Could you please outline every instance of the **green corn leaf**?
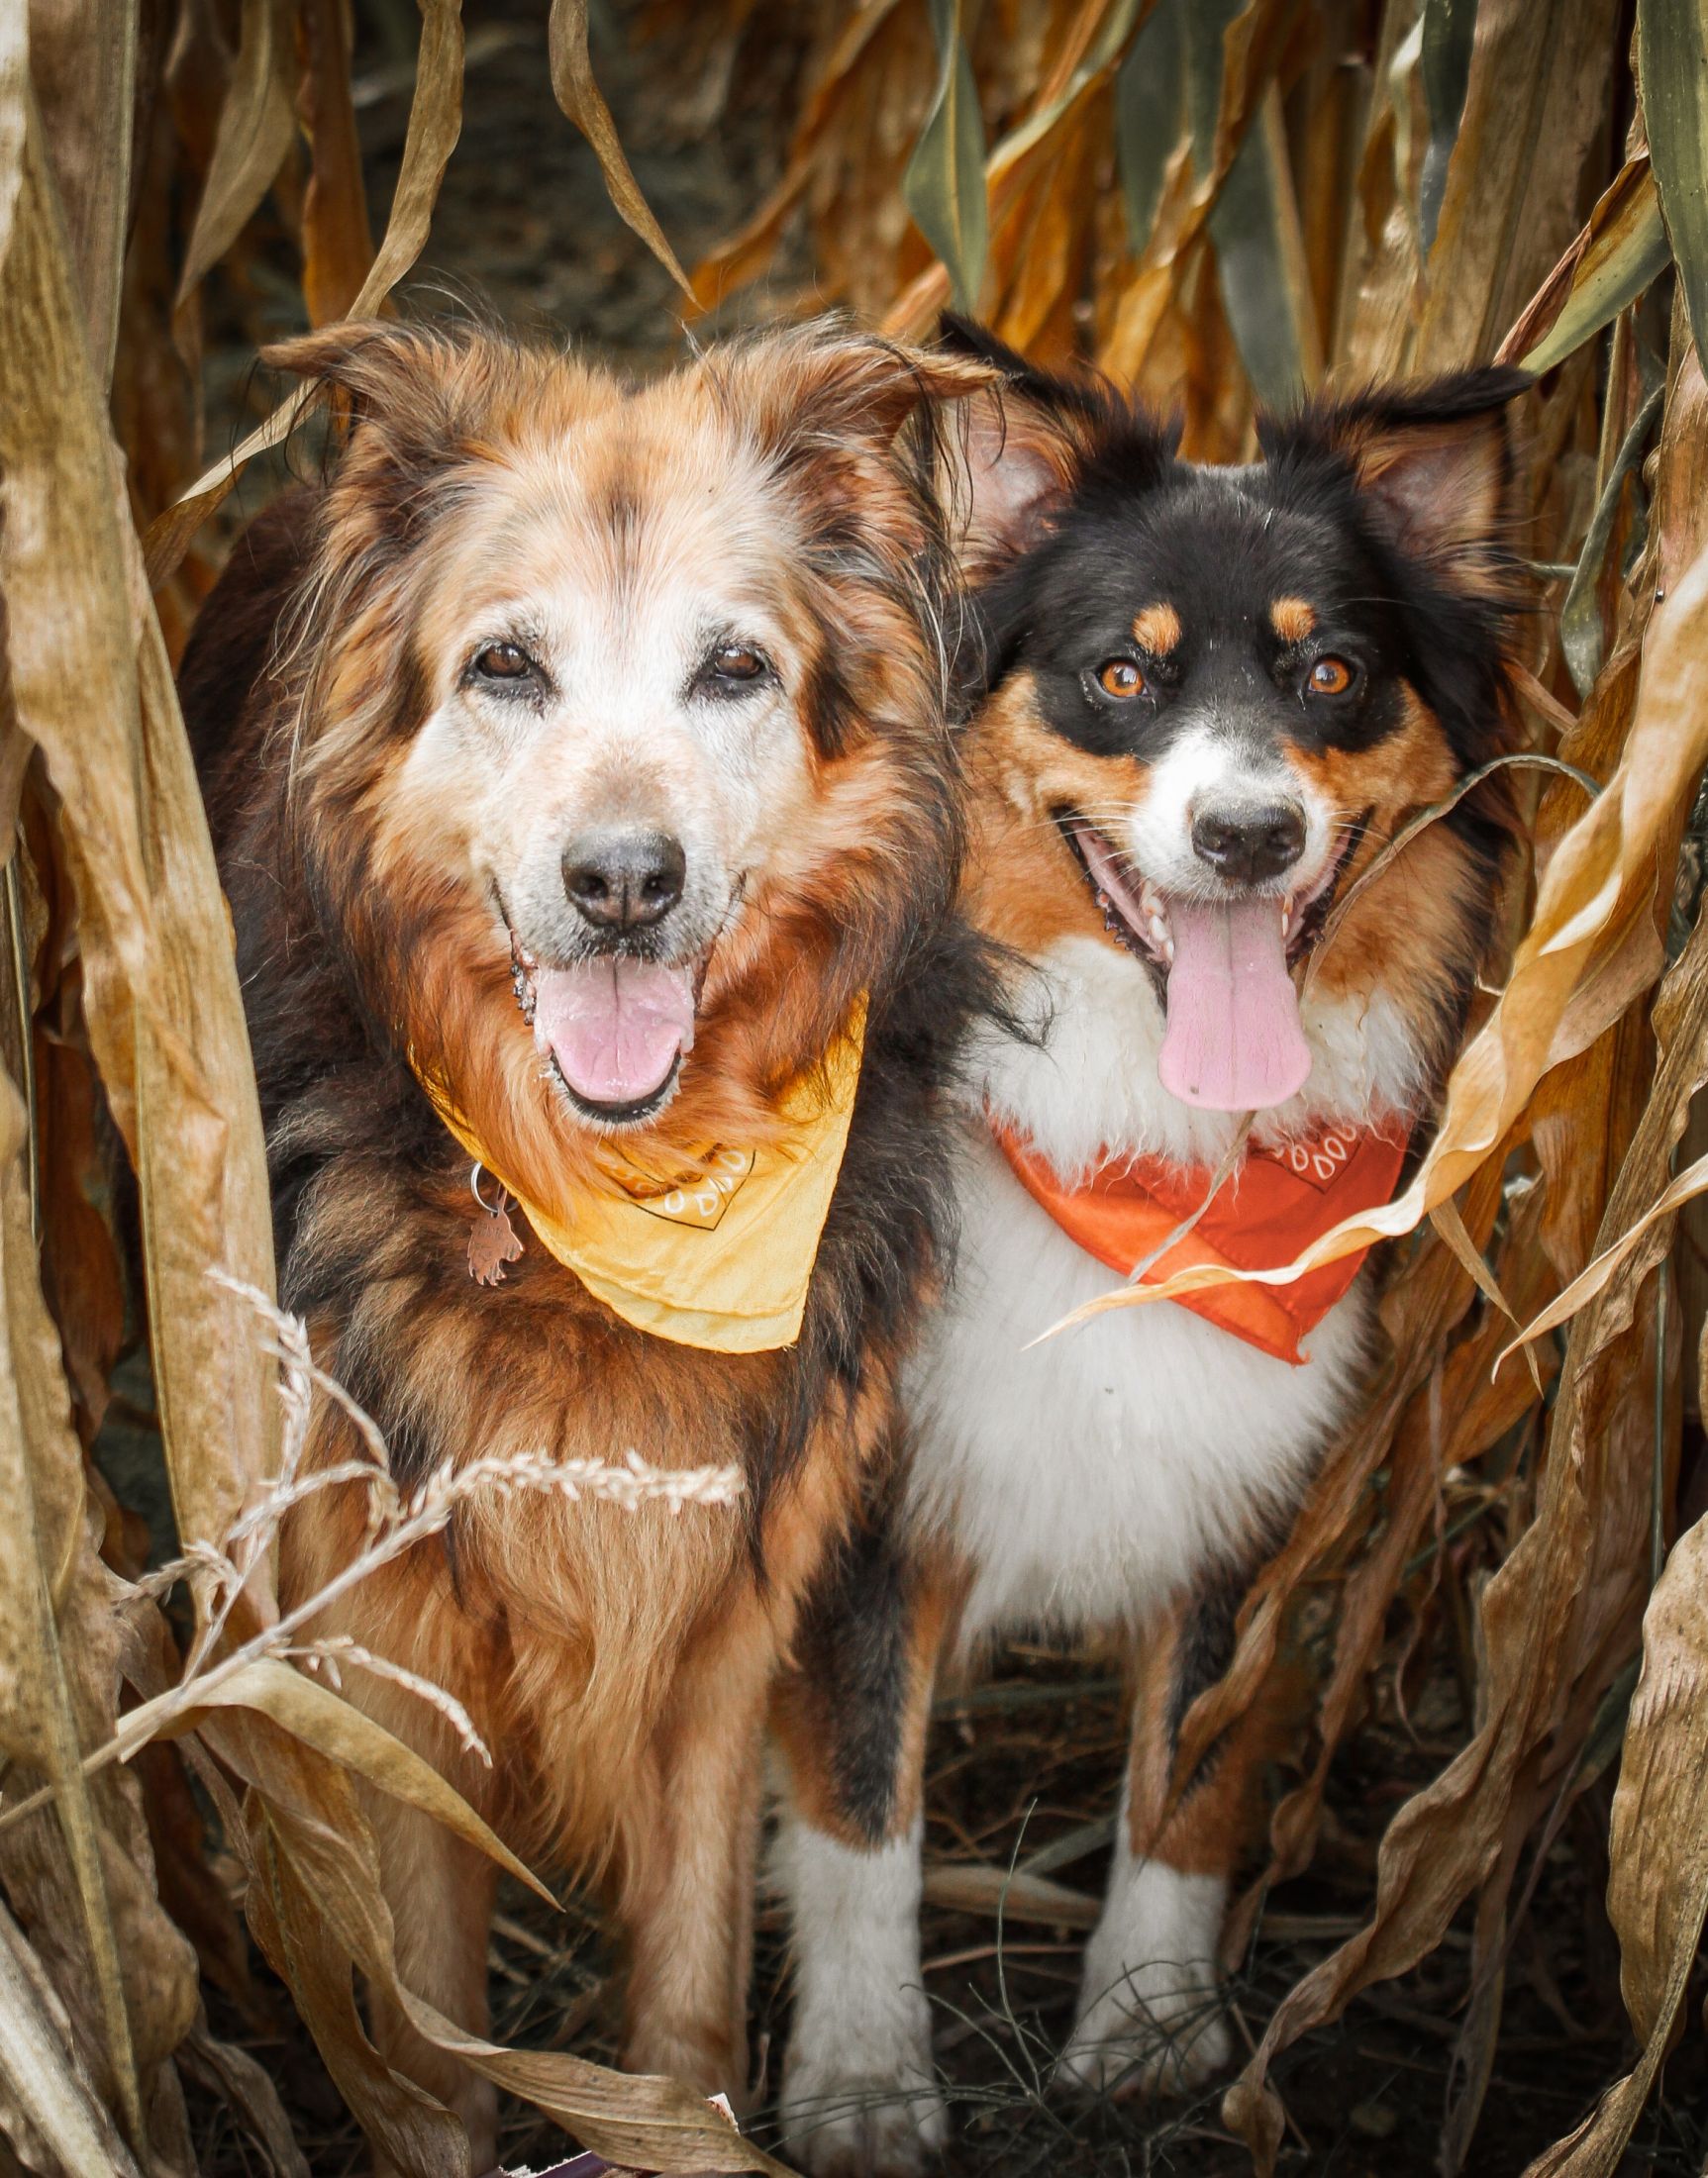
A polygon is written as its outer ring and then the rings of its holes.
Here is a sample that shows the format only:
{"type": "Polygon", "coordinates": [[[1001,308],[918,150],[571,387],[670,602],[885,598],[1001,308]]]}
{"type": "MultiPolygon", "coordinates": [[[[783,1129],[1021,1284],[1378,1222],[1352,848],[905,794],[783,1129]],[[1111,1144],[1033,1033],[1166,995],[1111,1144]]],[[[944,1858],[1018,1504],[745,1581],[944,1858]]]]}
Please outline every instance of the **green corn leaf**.
{"type": "Polygon", "coordinates": [[[1678,265],[1699,357],[1708,352],[1708,26],[1697,0],[1640,0],[1637,17],[1640,85],[1656,181],[1673,256],[1678,265]]]}
{"type": "MultiPolygon", "coordinates": [[[[1217,256],[1223,300],[1243,364],[1258,399],[1267,406],[1287,406],[1317,380],[1321,365],[1278,89],[1271,83],[1256,105],[1207,220],[1217,256]]],[[[1194,172],[1200,179],[1214,171],[1222,101],[1225,34],[1242,11],[1242,0],[1189,0],[1184,10],[1186,98],[1194,172]]]]}
{"type": "Polygon", "coordinates": [[[1279,93],[1271,83],[1260,102],[1222,187],[1208,223],[1217,253],[1224,304],[1246,372],[1259,401],[1269,408],[1286,408],[1318,380],[1321,358],[1287,152],[1279,93]]]}
{"type": "Polygon", "coordinates": [[[1159,0],[1131,47],[1116,78],[1115,121],[1118,167],[1123,196],[1129,246],[1136,256],[1144,251],[1160,199],[1167,165],[1185,126],[1185,38],[1182,19],[1183,0],[1159,0]]]}
{"type": "Polygon", "coordinates": [[[1242,11],[1243,0],[1185,0],[1184,10],[1187,108],[1192,141],[1192,159],[1199,177],[1212,171],[1222,87],[1224,37],[1229,26],[1242,11]]]}
{"type": "Polygon", "coordinates": [[[1450,164],[1467,92],[1477,11],[1476,0],[1426,0],[1421,27],[1421,75],[1428,118],[1428,140],[1419,186],[1419,227],[1422,251],[1426,258],[1435,239],[1450,164]]]}
{"type": "Polygon", "coordinates": [[[1671,254],[1652,168],[1629,166],[1598,202],[1589,226],[1585,248],[1573,270],[1566,300],[1548,332],[1520,358],[1525,367],[1539,374],[1557,365],[1633,302],[1664,270],[1671,254]]]}
{"type": "Polygon", "coordinates": [[[1561,648],[1579,696],[1586,699],[1603,663],[1605,643],[1597,592],[1608,542],[1625,482],[1641,458],[1644,446],[1659,414],[1663,390],[1658,387],[1646,400],[1626,433],[1595,508],[1560,614],[1561,648]]]}
{"type": "Polygon", "coordinates": [[[940,57],[939,76],[930,112],[904,177],[903,197],[915,222],[948,270],[958,309],[975,311],[988,246],[984,133],[971,66],[962,35],[960,0],[932,0],[932,15],[940,57]]]}

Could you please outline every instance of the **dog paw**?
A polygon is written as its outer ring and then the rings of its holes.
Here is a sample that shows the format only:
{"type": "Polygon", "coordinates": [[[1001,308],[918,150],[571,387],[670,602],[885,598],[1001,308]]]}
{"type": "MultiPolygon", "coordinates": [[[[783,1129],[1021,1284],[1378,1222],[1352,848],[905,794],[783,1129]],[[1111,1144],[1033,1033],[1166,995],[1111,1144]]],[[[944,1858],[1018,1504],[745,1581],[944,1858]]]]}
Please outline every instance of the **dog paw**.
{"type": "Polygon", "coordinates": [[[1214,1962],[1207,1961],[1155,1964],[1132,1972],[1089,2004],[1057,2063],[1055,2077],[1062,2087],[1090,2094],[1179,2095],[1196,2087],[1227,2064],[1233,2049],[1219,1995],[1214,1962]]]}
{"type": "Polygon", "coordinates": [[[1059,2084],[1091,2093],[1180,2094],[1196,2086],[1229,2062],[1231,2042],[1219,1987],[1216,1953],[1226,1893],[1219,1878],[1183,1874],[1164,1863],[1120,1855],[1116,1863],[1104,1915],[1087,1947],[1078,2023],[1056,2067],[1059,2084]]]}
{"type": "Polygon", "coordinates": [[[864,2074],[831,2064],[807,2063],[787,2067],[780,2111],[785,2150],[811,2178],[918,2178],[949,2139],[948,2112],[940,2093],[925,2072],[914,2067],[901,2077],[864,2074]]]}

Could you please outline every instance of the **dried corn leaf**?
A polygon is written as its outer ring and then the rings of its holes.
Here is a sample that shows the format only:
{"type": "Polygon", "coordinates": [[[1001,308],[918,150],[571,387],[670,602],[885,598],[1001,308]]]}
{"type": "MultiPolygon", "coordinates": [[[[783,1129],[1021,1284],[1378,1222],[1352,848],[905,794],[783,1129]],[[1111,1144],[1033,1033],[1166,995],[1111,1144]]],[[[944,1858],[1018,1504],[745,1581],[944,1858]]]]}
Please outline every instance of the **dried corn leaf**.
{"type": "Polygon", "coordinates": [[[139,2178],[137,2165],[78,2065],[69,2021],[50,1984],[0,1898],[0,2133],[8,2137],[22,2164],[33,2170],[60,2168],[72,2178],[139,2178]]]}
{"type": "MultiPolygon", "coordinates": [[[[372,315],[418,258],[426,241],[440,184],[460,131],[463,41],[459,0],[422,0],[423,28],[405,148],[387,227],[377,255],[351,308],[352,317],[372,315]]],[[[198,478],[149,529],[146,545],[149,586],[157,589],[176,568],[201,523],[221,504],[249,461],[257,453],[282,443],[316,396],[312,387],[300,386],[226,458],[198,478]]]]}
{"type": "Polygon", "coordinates": [[[309,2167],[293,2137],[274,2083],[255,2058],[243,2048],[217,2040],[208,2030],[205,2021],[198,2021],[179,2052],[180,2069],[219,2096],[234,2110],[252,2141],[261,2149],[270,2167],[271,2178],[311,2178],[309,2167]]]}
{"type": "Polygon", "coordinates": [[[103,384],[111,384],[119,326],[119,303],[131,186],[133,122],[137,106],[139,10],[130,6],[108,12],[38,0],[29,10],[30,72],[49,132],[50,153],[78,289],[83,298],[90,354],[103,384]]]}
{"type": "Polygon", "coordinates": [[[1283,412],[1316,387],[1322,371],[1322,355],[1292,180],[1279,89],[1271,82],[1248,134],[1227,174],[1209,222],[1227,313],[1248,377],[1259,401],[1283,412]]]}
{"type": "Polygon", "coordinates": [[[313,156],[302,208],[303,292],[311,325],[318,327],[349,315],[372,265],[373,255],[351,86],[352,27],[348,0],[303,0],[300,22],[304,53],[301,112],[313,156]]]}
{"type": "Polygon", "coordinates": [[[1187,0],[1157,0],[1121,63],[1116,80],[1115,136],[1130,248],[1137,257],[1147,247],[1162,197],[1169,157],[1179,143],[1185,124],[1185,47],[1183,10],[1187,0]]]}
{"type": "MultiPolygon", "coordinates": [[[[315,2029],[323,2050],[362,2119],[374,2130],[357,2095],[378,2104],[386,2090],[350,2035],[349,1975],[353,1963],[427,2040],[557,2120],[591,2147],[620,2163],[653,2171],[754,2170],[788,2178],[782,2166],[745,2139],[733,2140],[720,2114],[678,2081],[620,2073],[559,2053],[508,2051],[460,2029],[404,1987],[397,1974],[391,1916],[383,1901],[372,1837],[349,1780],[335,1767],[259,1725],[250,1732],[244,1766],[260,1793],[255,1818],[266,1827],[260,1844],[267,1883],[255,1886],[263,1942],[293,1951],[325,2006],[315,2029]],[[349,2013],[342,2027],[332,2024],[346,2005],[349,2013]]],[[[409,2167],[456,2170],[441,2139],[430,2157],[409,2167]]],[[[391,2116],[405,2124],[409,2115],[399,2107],[391,2116]]]]}
{"type": "Polygon", "coordinates": [[[218,1750],[222,1747],[217,1732],[210,1736],[209,1714],[217,1709],[257,1712],[347,1771],[434,1817],[551,1904],[552,1895],[476,1814],[431,1763],[347,1700],[276,1657],[259,1656],[231,1671],[216,1671],[128,1712],[116,1740],[126,1759],[156,1733],[168,1736],[196,1730],[218,1750]]]}
{"type": "Polygon", "coordinates": [[[938,1862],[928,1864],[923,1878],[925,1903],[955,1913],[987,1914],[1008,1922],[1088,1930],[1096,1926],[1102,1910],[1098,1899],[1022,1868],[1008,1869],[975,1862],[938,1862]]]}
{"type": "MultiPolygon", "coordinates": [[[[1198,1696],[1181,1726],[1175,1775],[1186,1776],[1233,1718],[1249,1707],[1279,1654],[1288,1601],[1312,1568],[1340,1548],[1355,1529],[1372,1475],[1387,1457],[1413,1396],[1428,1379],[1441,1341],[1452,1333],[1474,1291],[1451,1249],[1437,1240],[1411,1257],[1382,1298],[1378,1315],[1390,1350],[1352,1432],[1326,1463],[1283,1548],[1262,1571],[1242,1609],[1242,1631],[1234,1658],[1222,1680],[1198,1696]]],[[[1465,1214],[1471,1233],[1486,1241],[1500,1202],[1499,1177],[1487,1167],[1468,1190],[1465,1214]]]]}
{"type": "MultiPolygon", "coordinates": [[[[870,0],[846,23],[832,45],[804,102],[781,179],[746,224],[696,267],[692,284],[695,292],[715,304],[763,272],[774,254],[785,226],[836,148],[838,124],[851,97],[851,82],[865,63],[869,48],[898,16],[899,0],[870,0]]],[[[899,25],[904,32],[911,26],[904,14],[899,25]]]]}
{"type": "Polygon", "coordinates": [[[596,152],[613,205],[623,219],[664,264],[693,307],[697,300],[693,288],[639,188],[622,148],[607,105],[593,75],[588,50],[588,0],[553,0],[549,32],[552,84],[558,105],[582,132],[596,152]]]}
{"type": "Polygon", "coordinates": [[[1563,1323],[1596,1296],[1647,1239],[1648,1268],[1665,1256],[1671,1231],[1657,1236],[1653,1230],[1664,1220],[1670,1220],[1680,1207],[1708,1190],[1708,1159],[1707,1155],[1694,1161],[1674,1178],[1620,1238],[1596,1256],[1586,1268],[1554,1302],[1525,1327],[1518,1337],[1502,1350],[1495,1365],[1497,1370],[1514,1352],[1563,1323]]]}
{"type": "Polygon", "coordinates": [[[1487,357],[1561,253],[1579,224],[1581,178],[1603,123],[1617,44],[1614,0],[1479,0],[1468,87],[1444,189],[1439,224],[1427,262],[1413,364],[1420,372],[1456,368],[1487,357]]]}
{"type": "Polygon", "coordinates": [[[1434,244],[1452,155],[1465,104],[1479,0],[1425,0],[1420,23],[1419,73],[1424,95],[1428,135],[1418,181],[1418,222],[1422,253],[1426,256],[1434,244]]]}
{"type": "Polygon", "coordinates": [[[1608,2091],[1581,2128],[1531,2164],[1525,2178],[1612,2178],[1667,2049],[1708,1917],[1708,1832],[1700,1817],[1708,1789],[1708,1520],[1703,1520],[1675,1544],[1644,1615],[1642,1672],[1632,1704],[1612,1817],[1608,1908],[1621,1941],[1624,1999],[1643,2048],[1637,2067],[1608,2091]]]}
{"type": "Polygon", "coordinates": [[[1640,463],[1648,438],[1659,416],[1663,390],[1658,387],[1635,416],[1620,446],[1595,508],[1560,613],[1560,644],[1567,667],[1580,696],[1586,696],[1598,676],[1605,654],[1605,643],[1598,591],[1607,549],[1627,480],[1640,463]]]}
{"type": "MultiPolygon", "coordinates": [[[[173,1326],[155,1344],[156,1386],[180,1529],[185,1538],[219,1539],[234,1523],[246,1489],[276,1466],[276,1412],[266,1364],[246,1335],[241,1305],[206,1277],[216,1264],[268,1289],[272,1278],[270,1219],[258,1111],[243,1012],[206,824],[157,626],[147,602],[100,390],[93,377],[33,121],[12,243],[0,276],[0,577],[7,600],[8,661],[18,722],[42,750],[62,809],[66,854],[76,880],[89,1032],[115,1117],[138,1165],[152,1326],[173,1326]],[[68,644],[80,661],[74,680],[61,669],[68,644]]],[[[264,1579],[251,1604],[265,1610],[264,1579]]]]}
{"type": "Polygon", "coordinates": [[[292,0],[244,0],[239,50],[232,82],[221,110],[219,129],[178,284],[174,315],[182,333],[185,308],[211,267],[226,254],[262,200],[282,164],[294,133],[292,0]]]}
{"type": "MultiPolygon", "coordinates": [[[[0,1753],[50,1781],[69,1865],[70,1898],[55,1902],[79,1913],[81,1941],[64,1930],[68,1966],[60,1997],[100,2038],[102,2085],[113,2096],[126,2138],[140,2150],[145,2136],[142,2098],[94,1801],[81,1772],[80,1727],[101,1710],[98,1658],[67,1656],[61,1615],[84,1636],[101,1624],[105,1601],[98,1575],[89,1598],[91,1551],[81,1528],[81,1461],[69,1424],[53,1330],[36,1288],[28,1216],[16,1216],[22,1182],[18,1162],[28,1143],[24,1109],[13,1083],[0,1076],[0,1310],[5,1336],[0,1351],[0,1495],[8,1514],[0,1526],[0,1753]]],[[[32,1888],[54,1889],[50,1876],[32,1888]]]]}

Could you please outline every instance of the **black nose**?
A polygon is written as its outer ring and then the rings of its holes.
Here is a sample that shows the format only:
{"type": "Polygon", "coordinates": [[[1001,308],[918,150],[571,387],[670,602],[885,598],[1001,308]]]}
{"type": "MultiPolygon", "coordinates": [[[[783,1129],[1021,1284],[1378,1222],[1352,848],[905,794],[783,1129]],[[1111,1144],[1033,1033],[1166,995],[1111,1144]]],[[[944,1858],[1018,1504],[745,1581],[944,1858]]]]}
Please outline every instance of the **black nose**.
{"type": "Polygon", "coordinates": [[[645,928],[659,922],[680,899],[687,863],[679,841],[660,832],[611,831],[581,835],[565,849],[562,859],[563,882],[569,897],[586,921],[600,930],[619,932],[645,928]]]}
{"type": "Polygon", "coordinates": [[[1298,860],[1305,845],[1305,825],[1302,812],[1291,804],[1230,806],[1203,810],[1194,817],[1190,831],[1195,854],[1231,882],[1251,884],[1277,876],[1298,860]]]}

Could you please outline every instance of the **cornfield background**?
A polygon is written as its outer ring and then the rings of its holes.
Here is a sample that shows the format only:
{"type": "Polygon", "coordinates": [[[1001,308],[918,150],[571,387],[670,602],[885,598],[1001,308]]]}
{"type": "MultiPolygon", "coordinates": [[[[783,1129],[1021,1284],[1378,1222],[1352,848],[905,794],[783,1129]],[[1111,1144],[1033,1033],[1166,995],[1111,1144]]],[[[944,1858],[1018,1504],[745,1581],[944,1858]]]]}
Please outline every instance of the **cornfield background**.
{"type": "MultiPolygon", "coordinates": [[[[460,2131],[385,2071],[360,2030],[358,1979],[396,1980],[356,1772],[477,1832],[452,1793],[338,1696],[339,1658],[305,1653],[272,1597],[269,1554],[311,1371],[296,1328],[276,1316],[260,1130],[225,918],[170,671],[231,534],[273,484],[300,399],[273,408],[250,365],[266,336],[379,309],[412,276],[557,320],[643,369],[698,330],[836,303],[916,336],[954,299],[1044,359],[1086,358],[1181,411],[1188,453],[1243,458],[1255,398],[1501,356],[1529,361],[1521,478],[1539,593],[1524,680],[1530,853],[1510,892],[1509,946],[1415,1185],[1371,1225],[1393,1238],[1372,1399],[1247,1607],[1235,1665],[1187,1719],[1185,1759],[1247,1701],[1295,1701],[1299,1732],[1228,1940],[1246,2069],[1187,2108],[1058,2107],[1044,2092],[1111,1827],[1121,1696],[1107,1662],[1012,1649],[989,1687],[945,1703],[932,1769],[928,1974],[966,2171],[1701,2172],[1708,2164],[1700,1943],[1708,1902],[1708,1496],[1699,1366],[1708,1267],[1693,1198],[1708,1187],[1708,940],[1698,780],[1708,748],[1708,398],[1693,333],[1708,330],[1708,24],[1697,0],[611,0],[493,7],[464,35],[455,1],[0,0],[0,2173],[334,2172],[362,2167],[362,2128],[411,2172],[466,2174],[460,2131]]],[[[512,2160],[573,2138],[647,2170],[768,2168],[763,2098],[743,2143],[687,2092],[607,2072],[600,1935],[514,1874],[493,1939],[495,2041],[470,2053],[509,2092],[512,2160]]],[[[761,2059],[786,2002],[777,1933],[765,1925],[755,2004],[761,2059]]]]}

